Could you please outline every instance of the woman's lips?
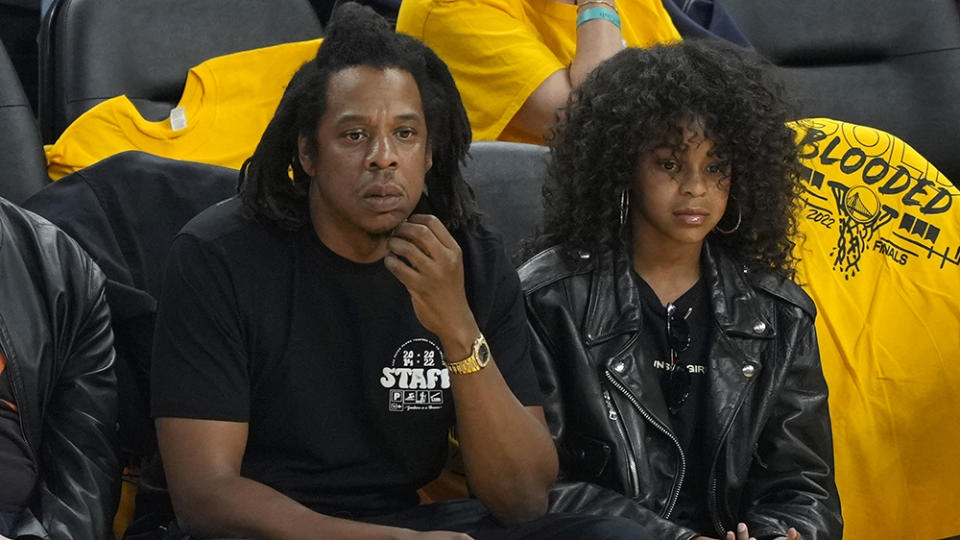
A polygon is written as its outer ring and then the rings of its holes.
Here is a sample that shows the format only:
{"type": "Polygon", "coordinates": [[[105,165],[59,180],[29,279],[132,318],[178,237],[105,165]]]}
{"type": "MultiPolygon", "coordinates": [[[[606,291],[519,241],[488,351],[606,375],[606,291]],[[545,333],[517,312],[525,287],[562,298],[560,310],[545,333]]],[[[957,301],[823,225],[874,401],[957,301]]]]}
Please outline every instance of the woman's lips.
{"type": "Polygon", "coordinates": [[[689,225],[698,225],[703,224],[708,214],[705,210],[697,209],[690,209],[684,208],[674,212],[674,215],[683,223],[689,225]]]}

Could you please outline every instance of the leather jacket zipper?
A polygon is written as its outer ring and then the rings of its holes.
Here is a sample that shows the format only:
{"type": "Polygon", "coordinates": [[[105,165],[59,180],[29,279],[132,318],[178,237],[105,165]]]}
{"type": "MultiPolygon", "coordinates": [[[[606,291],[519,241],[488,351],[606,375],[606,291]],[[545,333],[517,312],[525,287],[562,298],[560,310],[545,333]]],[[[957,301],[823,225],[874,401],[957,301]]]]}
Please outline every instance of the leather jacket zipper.
{"type": "Polygon", "coordinates": [[[631,451],[626,452],[627,462],[630,479],[630,497],[635,499],[639,497],[639,482],[635,455],[630,442],[626,434],[625,429],[620,420],[620,416],[608,390],[605,387],[602,391],[608,413],[608,419],[615,424],[621,440],[621,444],[626,448],[631,448],[631,451]]]}
{"type": "MultiPolygon", "coordinates": [[[[717,463],[723,443],[726,439],[730,429],[733,424],[733,420],[731,420],[724,429],[712,461],[711,469],[710,488],[708,503],[712,512],[714,524],[719,535],[723,536],[726,532],[720,516],[720,506],[719,495],[717,487],[718,482],[716,473],[717,463]]],[[[751,379],[744,388],[741,394],[731,419],[736,418],[742,408],[744,402],[747,394],[753,383],[753,379],[751,379]]]]}
{"type": "Polygon", "coordinates": [[[711,509],[713,516],[715,529],[721,536],[725,536],[725,530],[722,522],[719,516],[719,505],[716,474],[711,478],[709,503],[713,508],[711,509]]]}
{"type": "Polygon", "coordinates": [[[638,399],[624,386],[618,381],[609,370],[605,370],[605,375],[612,385],[630,401],[630,402],[645,419],[668,437],[674,444],[678,452],[680,459],[680,471],[674,488],[671,493],[665,511],[660,515],[665,519],[669,519],[676,504],[686,471],[686,459],[679,441],[673,433],[659,422],[641,406],[638,399]]]}

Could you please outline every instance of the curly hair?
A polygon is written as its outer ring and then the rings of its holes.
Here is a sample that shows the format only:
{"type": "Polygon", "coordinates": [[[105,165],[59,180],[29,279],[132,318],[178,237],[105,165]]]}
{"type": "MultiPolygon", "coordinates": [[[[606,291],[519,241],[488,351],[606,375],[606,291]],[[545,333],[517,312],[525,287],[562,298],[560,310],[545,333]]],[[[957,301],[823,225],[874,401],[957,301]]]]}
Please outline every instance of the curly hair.
{"type": "Polygon", "coordinates": [[[573,92],[559,116],[550,144],[552,158],[544,188],[544,219],[537,238],[528,244],[527,254],[559,243],[569,248],[591,250],[599,246],[620,250],[630,245],[630,230],[619,223],[621,191],[630,187],[640,152],[653,149],[682,133],[690,118],[698,119],[716,151],[731,167],[730,199],[720,225],[727,230],[737,222],[736,210],[741,213],[741,225],[731,234],[708,233],[708,241],[737,262],[754,270],[767,269],[791,278],[795,272],[791,238],[796,232],[796,210],[800,188],[795,135],[787,125],[788,108],[781,85],[770,79],[768,65],[756,55],[730,45],[710,40],[693,40],[645,49],[626,48],[602,64],[573,92]]]}
{"type": "Polygon", "coordinates": [[[425,193],[429,193],[429,208],[424,208],[423,198],[418,209],[434,213],[448,229],[455,230],[476,221],[478,212],[473,190],[462,178],[460,166],[468,151],[471,139],[470,125],[458,91],[447,67],[429,47],[411,37],[394,32],[387,21],[371,9],[352,2],[337,7],[326,36],[315,58],[303,65],[292,78],[254,153],[241,167],[238,190],[243,203],[261,220],[287,230],[296,230],[309,221],[308,189],[310,177],[301,167],[298,157],[298,136],[304,137],[310,150],[316,149],[316,128],[325,110],[328,81],[337,72],[354,66],[368,66],[380,69],[396,68],[411,73],[418,87],[424,111],[432,157],[432,166],[425,176],[425,193]]]}

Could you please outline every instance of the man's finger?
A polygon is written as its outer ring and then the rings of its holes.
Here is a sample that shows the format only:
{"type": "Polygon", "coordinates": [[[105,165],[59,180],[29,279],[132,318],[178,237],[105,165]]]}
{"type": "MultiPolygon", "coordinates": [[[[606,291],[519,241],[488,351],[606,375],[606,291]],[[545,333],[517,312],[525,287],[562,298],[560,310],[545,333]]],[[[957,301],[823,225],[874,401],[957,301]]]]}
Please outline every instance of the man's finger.
{"type": "Polygon", "coordinates": [[[387,254],[384,259],[384,263],[387,269],[409,290],[416,281],[420,274],[394,254],[387,254]]]}
{"type": "Polygon", "coordinates": [[[435,258],[437,254],[446,248],[429,227],[423,224],[406,221],[400,224],[392,233],[392,237],[397,238],[402,238],[414,244],[430,258],[435,258]]]}
{"type": "Polygon", "coordinates": [[[407,222],[423,225],[429,228],[444,247],[451,249],[459,246],[453,237],[440,220],[436,216],[429,214],[413,214],[408,218],[407,222]]]}
{"type": "Polygon", "coordinates": [[[392,237],[387,241],[387,246],[391,254],[402,257],[412,266],[415,271],[422,273],[431,262],[430,256],[424,252],[420,247],[404,237],[392,237]]]}

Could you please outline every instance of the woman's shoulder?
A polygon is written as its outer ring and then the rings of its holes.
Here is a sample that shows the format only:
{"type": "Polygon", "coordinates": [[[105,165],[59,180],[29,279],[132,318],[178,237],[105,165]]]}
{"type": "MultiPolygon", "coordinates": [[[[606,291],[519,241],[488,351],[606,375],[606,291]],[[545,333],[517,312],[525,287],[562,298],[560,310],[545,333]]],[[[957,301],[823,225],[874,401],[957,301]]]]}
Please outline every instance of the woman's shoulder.
{"type": "Polygon", "coordinates": [[[817,311],[815,303],[803,288],[791,279],[773,271],[751,271],[743,271],[753,288],[773,298],[776,302],[797,308],[808,314],[811,318],[815,318],[817,311]]]}
{"type": "Polygon", "coordinates": [[[716,246],[707,244],[707,256],[708,264],[715,265],[720,275],[719,279],[722,287],[728,295],[739,290],[751,290],[757,294],[765,297],[780,307],[799,309],[815,319],[816,313],[816,306],[808,294],[796,283],[784,274],[773,269],[758,268],[754,265],[748,265],[733,259],[716,246]]]}
{"type": "Polygon", "coordinates": [[[538,290],[578,276],[589,274],[595,266],[595,255],[587,250],[574,249],[560,245],[555,245],[536,254],[526,261],[518,268],[518,272],[524,293],[528,295],[538,290]]]}

